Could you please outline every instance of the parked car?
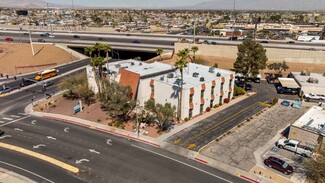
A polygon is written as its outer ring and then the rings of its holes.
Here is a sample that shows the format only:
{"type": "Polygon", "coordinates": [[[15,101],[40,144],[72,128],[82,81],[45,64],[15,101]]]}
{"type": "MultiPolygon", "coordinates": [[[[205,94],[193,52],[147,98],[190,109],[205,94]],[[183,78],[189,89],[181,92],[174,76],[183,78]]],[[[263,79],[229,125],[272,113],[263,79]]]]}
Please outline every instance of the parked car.
{"type": "Polygon", "coordinates": [[[324,101],[325,99],[325,95],[318,94],[312,93],[306,93],[308,94],[304,94],[304,98],[308,101],[313,100],[317,100],[324,101]]]}
{"type": "Polygon", "coordinates": [[[106,39],[100,37],[99,39],[98,37],[98,40],[103,41],[106,39]]]}
{"type": "Polygon", "coordinates": [[[246,82],[245,89],[244,87],[244,82],[242,81],[237,81],[236,84],[238,87],[244,88],[246,91],[251,90],[252,90],[252,85],[246,82]]]}
{"type": "Polygon", "coordinates": [[[48,35],[44,33],[41,33],[40,36],[42,37],[46,37],[48,35]]]}
{"type": "Polygon", "coordinates": [[[5,38],[5,41],[13,41],[13,39],[9,37],[5,38]]]}
{"type": "Polygon", "coordinates": [[[269,41],[265,40],[263,41],[259,42],[261,43],[269,43],[269,41]]]}
{"type": "Polygon", "coordinates": [[[134,40],[133,42],[132,40],[132,43],[136,43],[137,44],[142,43],[138,40],[134,40]]]}
{"type": "Polygon", "coordinates": [[[0,32],[0,35],[4,35],[4,33],[2,32],[0,32]]]}
{"type": "Polygon", "coordinates": [[[315,48],[310,48],[307,50],[312,51],[317,51],[317,49],[315,48]]]}
{"type": "Polygon", "coordinates": [[[314,152],[313,154],[312,149],[306,146],[301,145],[299,141],[294,140],[290,139],[286,140],[287,139],[279,139],[276,143],[275,145],[280,148],[282,149],[286,149],[290,151],[294,152],[301,155],[305,157],[312,157],[314,156],[314,152]]]}
{"type": "Polygon", "coordinates": [[[298,94],[298,91],[295,89],[288,88],[280,86],[279,86],[275,89],[277,89],[277,93],[282,94],[290,94],[294,95],[298,94]]]}
{"type": "Polygon", "coordinates": [[[2,88],[4,87],[1,87],[0,92],[0,94],[10,93],[12,90],[12,88],[8,87],[2,88]]]}
{"type": "Polygon", "coordinates": [[[56,36],[53,35],[49,35],[49,38],[54,38],[56,36]]]}
{"type": "Polygon", "coordinates": [[[217,45],[218,43],[213,41],[212,40],[211,45],[217,45]]]}
{"type": "Polygon", "coordinates": [[[80,38],[80,36],[76,35],[74,35],[73,38],[80,38]]]}
{"type": "Polygon", "coordinates": [[[43,39],[38,39],[38,42],[45,42],[45,40],[43,39]]]}
{"type": "Polygon", "coordinates": [[[29,33],[28,32],[24,32],[23,35],[29,35],[29,33]]]}
{"type": "Polygon", "coordinates": [[[290,102],[285,100],[284,99],[281,103],[281,105],[286,106],[286,107],[290,106],[290,102]]]}
{"type": "Polygon", "coordinates": [[[271,156],[269,157],[268,158],[264,160],[264,164],[269,167],[277,170],[285,174],[285,175],[289,175],[289,174],[293,173],[294,170],[292,166],[289,165],[289,164],[282,160],[276,157],[271,156]]]}
{"type": "Polygon", "coordinates": [[[205,39],[203,42],[203,44],[212,44],[208,41],[210,40],[205,39]]]}

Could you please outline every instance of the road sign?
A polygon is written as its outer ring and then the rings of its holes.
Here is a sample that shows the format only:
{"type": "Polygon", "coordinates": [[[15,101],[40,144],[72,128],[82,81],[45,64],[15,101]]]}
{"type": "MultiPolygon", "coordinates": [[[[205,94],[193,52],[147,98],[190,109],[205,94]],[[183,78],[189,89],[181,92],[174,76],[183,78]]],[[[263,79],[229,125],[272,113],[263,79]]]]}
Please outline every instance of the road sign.
{"type": "Polygon", "coordinates": [[[73,109],[74,113],[78,113],[78,112],[82,111],[82,106],[81,101],[77,101],[79,102],[76,104],[77,105],[73,107],[73,109]]]}

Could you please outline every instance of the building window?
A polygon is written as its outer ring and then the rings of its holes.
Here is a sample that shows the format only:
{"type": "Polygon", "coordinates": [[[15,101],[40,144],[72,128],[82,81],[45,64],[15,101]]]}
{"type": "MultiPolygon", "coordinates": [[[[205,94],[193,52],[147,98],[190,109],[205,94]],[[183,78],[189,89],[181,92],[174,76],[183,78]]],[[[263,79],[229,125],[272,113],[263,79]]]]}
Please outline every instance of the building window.
{"type": "Polygon", "coordinates": [[[231,92],[228,92],[228,98],[230,101],[231,96],[231,92]]]}
{"type": "Polygon", "coordinates": [[[201,90],[201,98],[204,98],[204,91],[206,90],[201,90]]]}
{"type": "Polygon", "coordinates": [[[154,94],[154,86],[151,86],[151,94],[154,94]]]}
{"type": "Polygon", "coordinates": [[[204,109],[203,110],[204,104],[201,104],[200,107],[200,114],[202,114],[204,109]]]}
{"type": "Polygon", "coordinates": [[[211,100],[210,103],[210,108],[213,108],[213,100],[211,100]]]}
{"type": "Polygon", "coordinates": [[[193,94],[191,94],[189,99],[189,103],[193,103],[193,94]]]}
{"type": "Polygon", "coordinates": [[[193,113],[193,109],[189,109],[189,118],[192,118],[193,113]]]}
{"type": "Polygon", "coordinates": [[[215,86],[212,86],[211,89],[211,95],[214,95],[214,92],[215,86]]]}
{"type": "Polygon", "coordinates": [[[232,85],[232,80],[229,80],[229,87],[233,86],[232,85]]]}
{"type": "Polygon", "coordinates": [[[223,103],[222,102],[222,98],[224,97],[220,96],[219,100],[219,104],[223,103]]]}
{"type": "Polygon", "coordinates": [[[221,86],[220,91],[223,91],[224,83],[221,83],[221,86]]]}

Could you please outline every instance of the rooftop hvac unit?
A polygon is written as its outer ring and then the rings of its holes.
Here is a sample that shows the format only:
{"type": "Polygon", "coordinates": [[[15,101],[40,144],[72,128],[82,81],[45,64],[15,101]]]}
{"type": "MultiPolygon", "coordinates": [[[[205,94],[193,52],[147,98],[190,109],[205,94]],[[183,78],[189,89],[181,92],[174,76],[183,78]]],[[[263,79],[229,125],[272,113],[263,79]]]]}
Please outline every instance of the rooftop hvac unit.
{"type": "Polygon", "coordinates": [[[167,78],[173,78],[174,77],[174,73],[168,73],[167,76],[167,78]]]}
{"type": "Polygon", "coordinates": [[[162,76],[160,78],[161,81],[164,81],[164,78],[166,77],[162,76]]]}
{"type": "Polygon", "coordinates": [[[116,68],[120,68],[122,66],[120,64],[116,64],[115,66],[116,68]]]}
{"type": "Polygon", "coordinates": [[[209,70],[210,73],[214,73],[215,69],[214,67],[210,67],[209,70]]]}
{"type": "Polygon", "coordinates": [[[312,83],[316,83],[317,84],[319,82],[318,79],[314,78],[310,78],[312,77],[308,78],[307,82],[312,83]]]}
{"type": "Polygon", "coordinates": [[[310,76],[310,72],[309,72],[305,70],[304,69],[301,73],[302,76],[310,76]]]}
{"type": "Polygon", "coordinates": [[[134,64],[134,62],[131,62],[131,66],[135,65],[134,64]]]}
{"type": "Polygon", "coordinates": [[[200,81],[202,82],[206,80],[205,79],[204,77],[200,77],[200,81]]]}
{"type": "Polygon", "coordinates": [[[195,72],[191,75],[196,78],[199,76],[199,73],[195,72]]]}
{"type": "Polygon", "coordinates": [[[218,77],[222,76],[220,75],[222,74],[218,72],[216,75],[218,77]]]}

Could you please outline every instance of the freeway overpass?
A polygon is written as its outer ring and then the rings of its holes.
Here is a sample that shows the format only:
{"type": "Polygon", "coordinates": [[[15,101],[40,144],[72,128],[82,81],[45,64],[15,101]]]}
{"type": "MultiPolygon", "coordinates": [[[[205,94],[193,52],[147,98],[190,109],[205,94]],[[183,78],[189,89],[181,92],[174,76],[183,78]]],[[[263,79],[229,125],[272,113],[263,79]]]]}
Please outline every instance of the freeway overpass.
{"type": "MultiPolygon", "coordinates": [[[[83,32],[72,32],[56,31],[53,33],[55,37],[51,38],[47,36],[43,37],[39,36],[45,31],[36,30],[31,32],[33,41],[40,41],[41,38],[46,42],[52,42],[52,38],[55,43],[62,43],[78,45],[91,45],[97,42],[103,42],[111,45],[115,49],[122,49],[126,50],[130,49],[134,49],[138,51],[147,51],[154,52],[157,48],[161,48],[165,50],[173,50],[175,42],[179,42],[180,38],[192,39],[194,36],[184,35],[177,35],[155,34],[129,33],[121,33],[111,32],[105,33],[83,32]]],[[[283,40],[269,40],[268,43],[260,43],[266,48],[278,48],[304,50],[314,49],[319,50],[325,50],[324,43],[302,42],[297,42],[294,44],[287,44],[287,41],[283,40]]],[[[19,32],[18,30],[8,29],[6,30],[2,30],[3,35],[0,35],[0,40],[4,41],[5,38],[9,37],[13,38],[15,42],[29,42],[29,37],[26,31],[19,32]]],[[[222,45],[235,46],[241,43],[241,40],[235,41],[228,40],[222,37],[200,36],[195,36],[203,41],[204,40],[208,40],[212,42],[216,42],[218,45],[222,45]]],[[[263,40],[258,40],[256,41],[260,42],[263,40]]]]}

